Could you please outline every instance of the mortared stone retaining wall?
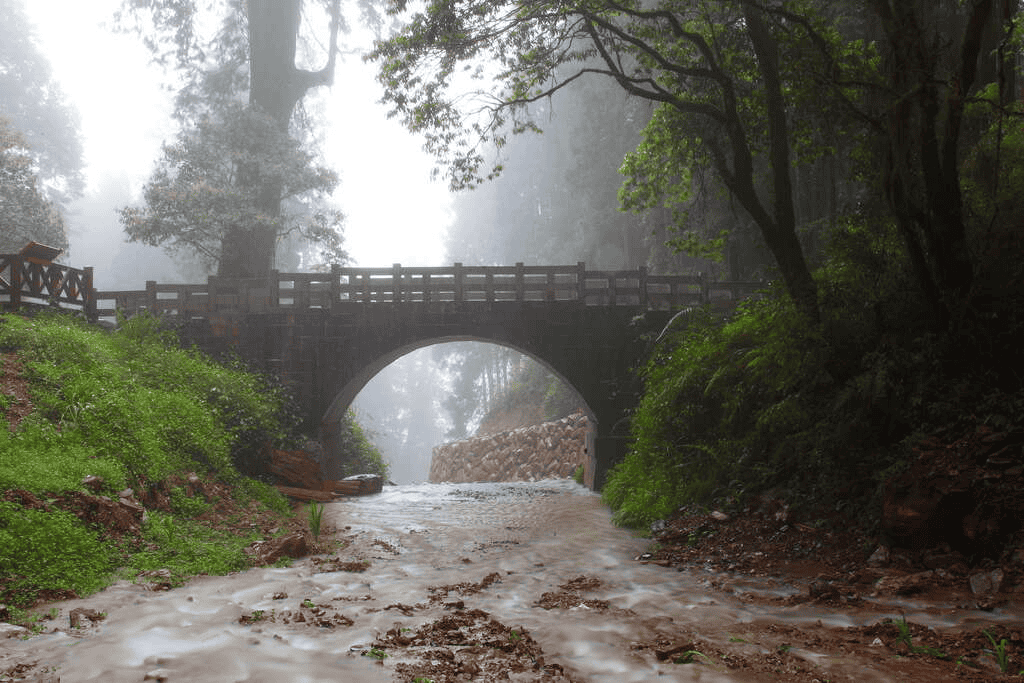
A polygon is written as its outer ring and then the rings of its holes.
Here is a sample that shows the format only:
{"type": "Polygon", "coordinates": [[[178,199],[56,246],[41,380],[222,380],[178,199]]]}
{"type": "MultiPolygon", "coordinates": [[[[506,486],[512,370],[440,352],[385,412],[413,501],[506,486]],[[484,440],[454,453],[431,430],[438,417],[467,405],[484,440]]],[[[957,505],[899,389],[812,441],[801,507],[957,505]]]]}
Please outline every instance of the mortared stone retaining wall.
{"type": "Polygon", "coordinates": [[[552,478],[569,478],[586,460],[586,438],[589,420],[583,413],[577,413],[556,421],[441,445],[434,448],[429,478],[430,482],[533,481],[552,478]]]}

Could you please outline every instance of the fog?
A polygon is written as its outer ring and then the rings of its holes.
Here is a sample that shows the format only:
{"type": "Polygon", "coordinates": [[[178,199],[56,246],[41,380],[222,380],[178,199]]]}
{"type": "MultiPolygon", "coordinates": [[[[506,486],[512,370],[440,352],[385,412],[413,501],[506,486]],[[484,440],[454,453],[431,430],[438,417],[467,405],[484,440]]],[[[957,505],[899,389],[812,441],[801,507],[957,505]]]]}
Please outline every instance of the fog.
{"type": "MultiPolygon", "coordinates": [[[[657,271],[711,270],[719,266],[682,256],[663,246],[668,213],[655,211],[642,216],[621,212],[617,194],[623,178],[617,173],[624,155],[635,147],[652,110],[649,104],[627,98],[614,83],[597,79],[581,80],[533,110],[544,133],[512,136],[506,146],[487,153],[504,164],[504,175],[476,190],[451,196],[440,182],[430,181],[432,162],[421,150],[422,141],[385,116],[373,67],[358,57],[370,42],[359,29],[345,37],[343,61],[333,89],[315,92],[304,106],[316,123],[324,161],[339,171],[342,183],[333,200],[345,214],[344,238],[354,266],[416,265],[441,266],[457,261],[470,265],[587,263],[589,268],[630,269],[646,265],[657,271]]],[[[139,206],[143,187],[159,156],[161,143],[173,140],[176,128],[171,116],[175,81],[151,63],[138,35],[112,33],[109,25],[118,0],[74,4],[74,11],[56,13],[46,4],[1,0],[11,11],[23,7],[32,26],[30,43],[52,74],[51,85],[79,115],[76,125],[83,151],[84,193],[64,204],[69,249],[61,261],[77,267],[92,266],[98,290],[143,289],[147,280],[168,283],[204,282],[208,271],[187,255],[171,257],[160,248],[127,242],[116,212],[124,206],[139,206]]],[[[359,419],[391,464],[392,478],[398,482],[425,480],[434,445],[472,434],[491,401],[525,365],[519,356],[464,344],[432,346],[412,353],[383,370],[362,390],[353,405],[359,419]]]]}

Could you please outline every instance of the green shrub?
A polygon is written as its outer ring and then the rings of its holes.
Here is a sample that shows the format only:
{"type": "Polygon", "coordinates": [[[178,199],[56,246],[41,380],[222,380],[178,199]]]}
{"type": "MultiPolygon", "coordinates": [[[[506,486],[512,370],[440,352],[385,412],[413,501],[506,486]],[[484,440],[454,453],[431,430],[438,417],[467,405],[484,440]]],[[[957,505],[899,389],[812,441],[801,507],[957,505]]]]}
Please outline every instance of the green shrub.
{"type": "Polygon", "coordinates": [[[825,267],[818,272],[823,322],[809,325],[781,291],[741,303],[732,319],[723,322],[706,311],[692,316],[688,327],[663,340],[642,371],[645,391],[631,421],[633,443],[625,459],[612,470],[603,493],[619,524],[642,527],[682,506],[718,504],[769,488],[788,491],[796,500],[828,501],[828,492],[863,476],[865,468],[886,469],[894,461],[871,454],[877,446],[895,443],[912,432],[942,375],[935,340],[921,334],[929,318],[907,275],[901,247],[891,226],[850,225],[838,233],[825,267]]]}
{"type": "Polygon", "coordinates": [[[32,603],[38,590],[71,590],[81,596],[94,592],[104,587],[113,568],[115,555],[111,547],[100,541],[95,532],[87,528],[72,514],[58,510],[29,510],[10,502],[0,502],[0,601],[23,605],[32,603]]]}
{"type": "Polygon", "coordinates": [[[35,403],[42,417],[59,424],[61,439],[69,438],[97,455],[119,459],[133,476],[156,482],[176,471],[192,469],[230,477],[241,460],[247,473],[257,474],[254,452],[265,453],[269,444],[282,444],[292,435],[292,414],[286,410],[287,397],[261,377],[245,371],[239,362],[221,365],[196,352],[173,348],[174,337],[150,316],[138,316],[125,322],[115,334],[107,334],[64,316],[43,315],[35,318],[5,317],[0,329],[0,344],[24,350],[35,403]]]}
{"type": "MultiPolygon", "coordinates": [[[[0,434],[0,489],[25,489],[44,496],[80,489],[85,475],[101,476],[105,493],[150,486],[198,471],[232,487],[232,495],[244,505],[256,501],[280,515],[291,515],[289,502],[273,488],[240,474],[236,462],[257,469],[268,445],[288,446],[298,424],[286,393],[266,378],[246,371],[239,362],[219,364],[197,352],[178,349],[176,336],[154,317],[140,316],[126,321],[112,334],[65,315],[46,313],[34,317],[0,316],[0,346],[19,350],[36,411],[21,422],[17,432],[0,434]]],[[[30,604],[40,590],[72,590],[82,595],[100,588],[109,580],[116,561],[126,562],[127,573],[168,567],[177,582],[199,573],[225,573],[249,566],[243,550],[256,536],[214,531],[191,520],[210,509],[211,503],[172,486],[168,496],[172,515],[150,510],[144,528],[144,549],[106,545],[72,515],[59,511],[23,510],[6,502],[0,506],[0,602],[30,604]]]]}
{"type": "Polygon", "coordinates": [[[342,422],[339,436],[340,448],[343,460],[341,469],[344,476],[349,476],[357,474],[377,474],[386,480],[388,472],[388,466],[380,452],[367,437],[363,429],[358,423],[355,413],[349,409],[346,413],[342,422]]]}
{"type": "Polygon", "coordinates": [[[180,583],[192,576],[204,574],[224,574],[246,568],[252,564],[242,550],[258,538],[256,534],[241,536],[214,530],[200,524],[155,511],[150,511],[143,527],[143,538],[151,547],[131,556],[129,566],[133,573],[167,568],[171,573],[173,583],[180,583]]]}
{"type": "Polygon", "coordinates": [[[168,498],[171,511],[176,515],[187,519],[197,517],[209,511],[214,505],[201,498],[188,495],[188,492],[182,487],[174,487],[170,490],[168,498]]]}
{"type": "Polygon", "coordinates": [[[25,420],[17,433],[3,432],[0,436],[0,489],[24,489],[34,493],[55,492],[80,489],[82,480],[89,475],[101,476],[109,491],[117,491],[126,487],[126,471],[122,463],[113,457],[97,457],[94,449],[71,436],[61,434],[48,423],[37,420],[25,420]]]}

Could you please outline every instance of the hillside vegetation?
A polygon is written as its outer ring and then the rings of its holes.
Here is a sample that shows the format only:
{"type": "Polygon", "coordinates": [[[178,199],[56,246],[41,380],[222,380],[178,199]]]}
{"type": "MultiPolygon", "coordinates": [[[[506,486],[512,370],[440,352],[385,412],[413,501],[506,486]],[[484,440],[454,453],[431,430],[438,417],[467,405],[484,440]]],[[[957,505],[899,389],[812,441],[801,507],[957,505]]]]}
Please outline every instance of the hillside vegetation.
{"type": "Polygon", "coordinates": [[[40,599],[89,594],[120,578],[134,579],[146,571],[168,586],[200,573],[224,573],[251,566],[254,560],[243,550],[257,540],[301,528],[288,503],[272,486],[246,475],[261,472],[269,448],[294,446],[299,425],[286,393],[267,378],[247,371],[240,363],[218,363],[196,351],[179,349],[176,336],[150,317],[134,317],[109,333],[67,315],[43,314],[34,317],[0,316],[0,343],[4,356],[3,408],[10,428],[0,435],[0,603],[25,608],[40,599]]]}
{"type": "Polygon", "coordinates": [[[702,309],[660,343],[642,371],[646,391],[632,418],[633,445],[626,459],[613,470],[603,494],[620,524],[642,528],[685,509],[739,510],[760,496],[781,500],[802,519],[823,524],[856,524],[869,531],[879,530],[886,484],[909,467],[919,467],[921,483],[929,476],[955,480],[978,460],[985,465],[985,450],[954,454],[952,469],[921,461],[922,452],[976,433],[1006,446],[997,465],[989,464],[982,483],[964,483],[958,513],[967,516],[974,505],[1001,520],[997,541],[1006,544],[1021,527],[1021,512],[1001,497],[1022,463],[1019,437],[1024,438],[1024,397],[1017,341],[1021,332],[1019,277],[1008,277],[997,298],[976,298],[956,327],[936,329],[906,267],[906,255],[894,230],[849,226],[834,238],[826,263],[815,275],[821,295],[822,323],[810,324],[777,287],[762,298],[742,303],[730,318],[702,309]]]}

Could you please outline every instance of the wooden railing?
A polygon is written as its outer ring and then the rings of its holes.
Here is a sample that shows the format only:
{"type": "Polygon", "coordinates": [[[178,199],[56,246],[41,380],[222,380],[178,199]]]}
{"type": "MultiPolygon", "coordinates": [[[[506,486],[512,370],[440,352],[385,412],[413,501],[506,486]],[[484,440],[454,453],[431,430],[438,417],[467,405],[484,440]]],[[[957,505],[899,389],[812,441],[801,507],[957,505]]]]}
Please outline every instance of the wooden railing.
{"type": "Polygon", "coordinates": [[[0,258],[0,305],[5,310],[17,310],[23,307],[52,307],[80,311],[91,320],[96,319],[96,303],[92,267],[78,269],[63,265],[38,260],[18,254],[2,254],[0,258]]]}
{"type": "Polygon", "coordinates": [[[271,278],[255,280],[232,280],[210,277],[205,285],[192,285],[147,283],[145,291],[105,291],[96,293],[98,317],[113,317],[117,310],[130,313],[146,310],[159,314],[199,317],[214,311],[235,310],[251,311],[320,309],[330,311],[359,305],[524,302],[573,303],[591,306],[629,306],[664,310],[705,303],[715,299],[738,299],[764,287],[763,283],[711,283],[702,275],[652,276],[643,269],[632,271],[588,271],[583,262],[573,266],[467,266],[457,263],[451,267],[437,268],[403,267],[397,264],[389,268],[334,268],[330,273],[272,273],[271,278]]]}

